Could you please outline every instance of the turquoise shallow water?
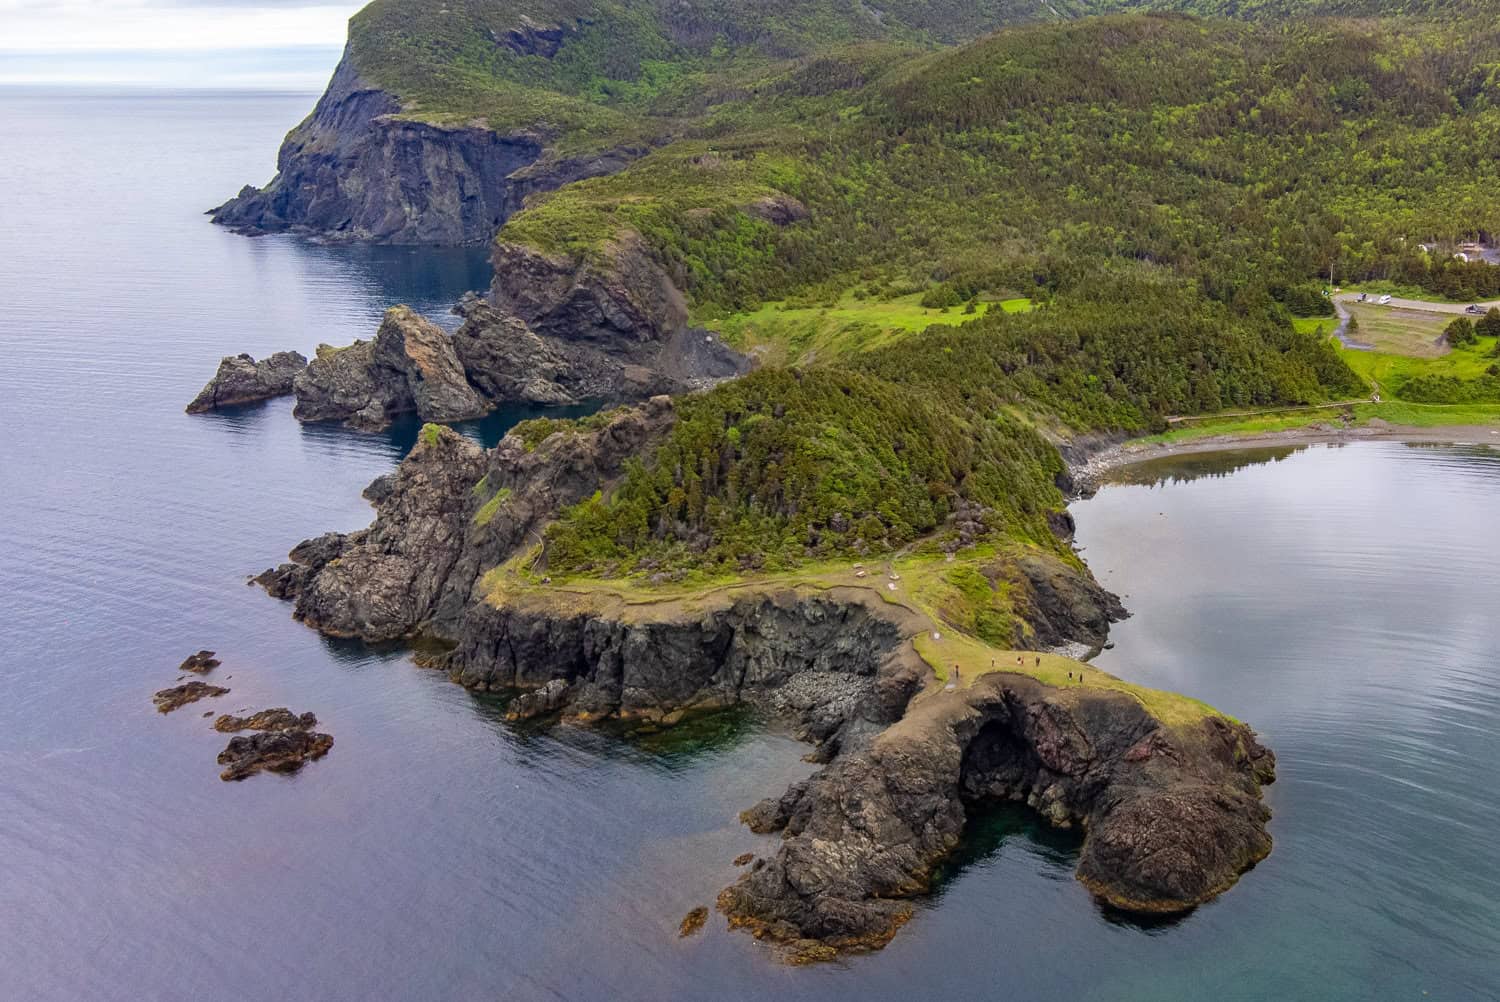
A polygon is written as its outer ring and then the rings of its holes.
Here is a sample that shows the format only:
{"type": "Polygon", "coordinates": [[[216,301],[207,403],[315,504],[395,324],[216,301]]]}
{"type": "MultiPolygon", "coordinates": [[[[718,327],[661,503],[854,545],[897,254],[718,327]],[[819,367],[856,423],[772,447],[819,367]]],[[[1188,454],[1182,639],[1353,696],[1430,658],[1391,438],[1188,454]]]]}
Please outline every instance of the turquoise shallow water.
{"type": "MultiPolygon", "coordinates": [[[[265,181],[281,134],[309,109],[313,96],[1,92],[0,303],[0,746],[0,997],[22,999],[218,999],[261,993],[289,999],[1198,999],[1491,998],[1500,979],[1496,873],[1497,642],[1491,612],[1500,582],[1500,466],[1488,450],[1377,445],[1300,452],[1228,472],[1222,460],[1187,460],[1165,484],[1111,486],[1075,508],[1088,559],[1134,611],[1100,664],[1124,676],[1205,697],[1258,727],[1281,756],[1272,857],[1221,900],[1176,923],[1144,927],[1103,916],[1071,877],[1076,845],[1015,812],[987,815],[920,916],[881,954],[806,971],[773,966],[757,944],[712,920],[702,937],[679,942],[675,924],[734,877],[733,856],[770,846],[735,823],[735,812],[806,773],[805,747],[744,720],[721,720],[649,745],[571,729],[515,731],[495,708],[391,652],[323,641],[245,581],[304,536],[369,520],[358,490],[397,461],[416,433],[411,423],[380,437],[296,425],[286,400],[206,418],[180,412],[225,352],[303,349],[369,335],[385,305],[405,300],[439,318],[459,293],[488,281],[482,253],[321,247],[283,238],[248,240],[211,228],[200,213],[248,181],[265,181]],[[200,645],[218,649],[232,693],[215,710],[283,705],[317,712],[338,741],[330,756],[294,777],[221,784],[213,758],[223,742],[192,709],[159,717],[148,699],[200,645]]],[[[514,413],[466,430],[484,441],[497,436],[514,413]]]]}

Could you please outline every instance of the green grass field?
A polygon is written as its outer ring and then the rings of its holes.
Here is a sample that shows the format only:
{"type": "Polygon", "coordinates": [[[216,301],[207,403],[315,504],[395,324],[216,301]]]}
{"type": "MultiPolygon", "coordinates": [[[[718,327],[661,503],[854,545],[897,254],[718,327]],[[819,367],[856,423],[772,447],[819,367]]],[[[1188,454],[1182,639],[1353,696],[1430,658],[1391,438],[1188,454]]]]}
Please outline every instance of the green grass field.
{"type": "Polygon", "coordinates": [[[935,325],[956,326],[983,316],[996,308],[1008,313],[1027,312],[1033,308],[1032,300],[1021,298],[978,303],[975,313],[966,313],[962,306],[942,310],[921,307],[921,292],[885,301],[856,299],[847,294],[833,307],[791,307],[782,302],[768,303],[756,310],[705,322],[707,326],[722,333],[727,343],[742,351],[755,352],[763,361],[773,364],[803,363],[877,348],[935,325]]]}
{"type": "Polygon", "coordinates": [[[1373,345],[1378,352],[1418,358],[1435,358],[1448,352],[1448,348],[1440,339],[1444,329],[1455,317],[1451,314],[1350,303],[1345,305],[1357,324],[1356,339],[1373,345]]]}
{"type": "Polygon", "coordinates": [[[1216,436],[1234,436],[1247,438],[1327,424],[1359,427],[1377,419],[1394,426],[1420,428],[1500,424],[1500,404],[1421,404],[1398,401],[1385,401],[1379,404],[1363,403],[1294,411],[1269,411],[1265,414],[1219,419],[1210,418],[1160,434],[1136,440],[1143,443],[1180,444],[1216,436]]]}

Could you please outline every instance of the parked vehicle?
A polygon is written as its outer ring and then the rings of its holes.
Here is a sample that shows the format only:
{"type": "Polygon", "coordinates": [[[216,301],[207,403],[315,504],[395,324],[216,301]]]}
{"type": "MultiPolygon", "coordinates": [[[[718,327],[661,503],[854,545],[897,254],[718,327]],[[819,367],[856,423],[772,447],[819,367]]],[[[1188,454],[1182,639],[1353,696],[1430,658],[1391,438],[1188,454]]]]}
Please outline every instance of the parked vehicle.
{"type": "Polygon", "coordinates": [[[1392,297],[1388,294],[1381,296],[1377,302],[1381,305],[1388,305],[1391,301],[1392,297]]]}
{"type": "Polygon", "coordinates": [[[1485,314],[1485,310],[1477,304],[1472,304],[1466,307],[1465,312],[1469,314],[1481,315],[1485,314]]]}

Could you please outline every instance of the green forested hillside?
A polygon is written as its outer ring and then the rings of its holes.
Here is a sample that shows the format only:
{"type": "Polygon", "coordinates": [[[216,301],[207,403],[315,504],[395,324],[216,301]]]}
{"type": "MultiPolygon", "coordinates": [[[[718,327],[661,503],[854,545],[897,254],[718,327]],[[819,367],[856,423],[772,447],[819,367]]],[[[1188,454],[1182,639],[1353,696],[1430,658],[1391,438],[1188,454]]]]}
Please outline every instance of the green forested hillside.
{"type": "MultiPolygon", "coordinates": [[[[771,367],[681,402],[671,438],[632,465],[616,490],[571,509],[547,534],[553,572],[732,571],[896,549],[920,538],[991,536],[1062,552],[1045,516],[1059,504],[1057,438],[1085,432],[1159,429],[1165,414],[1344,399],[1369,392],[1321,335],[1294,330],[1291,315],[1328,311],[1323,284],[1373,278],[1474,299],[1500,285],[1500,269],[1427,254],[1418,245],[1500,234],[1500,25],[1487,3],[1359,0],[1182,0],[861,4],[813,0],[670,4],[654,0],[458,0],[441,10],[379,0],[356,18],[350,52],[361,73],[404,98],[408,115],[548,129],[557,148],[640,142],[652,150],[623,171],[533,197],[498,239],[579,260],[596,259],[620,232],[635,231],[708,327],[778,300],[805,307],[922,297],[929,307],[973,311],[969,324],[854,339],[798,368],[771,367]],[[1041,307],[1026,315],[976,309],[978,299],[1031,298],[1041,307]],[[802,205],[793,222],[756,209],[770,200],[802,205]]],[[[520,427],[533,440],[565,426],[520,427]]]]}
{"type": "Polygon", "coordinates": [[[1055,481],[1063,466],[1048,433],[1079,429],[1145,430],[1167,413],[1286,402],[1311,402],[1362,391],[1328,344],[1274,321],[1239,318],[1180,284],[1140,279],[1122,281],[1030,314],[994,313],[957,329],[936,328],[847,362],[801,370],[769,368],[679,403],[679,420],[666,444],[631,467],[617,491],[572,508],[547,534],[554,571],[626,573],[641,569],[695,568],[716,571],[790,567],[804,560],[890,551],[934,532],[956,539],[962,528],[948,517],[966,508],[970,532],[1059,549],[1045,516],[1063,501],[1055,481]]]}
{"type": "Polygon", "coordinates": [[[976,288],[1068,290],[1121,263],[1146,264],[1190,277],[1212,299],[1252,306],[1299,284],[1322,279],[1380,278],[1479,293],[1494,273],[1425,259],[1417,243],[1500,230],[1500,24],[1303,22],[1273,25],[1129,15],[1010,29],[970,45],[924,54],[887,67],[857,90],[839,89],[772,124],[760,102],[718,110],[696,139],[668,145],[617,176],[570,186],[514,218],[501,237],[579,253],[622,227],[643,232],[706,316],[803,291],[826,298],[851,287],[950,281],[976,288]],[[743,210],[757,194],[779,189],[810,208],[808,223],[778,229],[743,210]]]}

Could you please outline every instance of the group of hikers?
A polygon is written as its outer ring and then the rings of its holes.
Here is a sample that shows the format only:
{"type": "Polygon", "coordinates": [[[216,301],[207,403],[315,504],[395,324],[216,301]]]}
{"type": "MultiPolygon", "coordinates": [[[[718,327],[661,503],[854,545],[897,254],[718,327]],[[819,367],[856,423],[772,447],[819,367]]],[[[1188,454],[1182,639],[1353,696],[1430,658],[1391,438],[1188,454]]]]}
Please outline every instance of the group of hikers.
{"type": "MultiPolygon", "coordinates": [[[[960,665],[955,662],[949,674],[945,689],[952,690],[958,688],[962,683],[960,665]]],[[[1081,667],[1076,674],[1076,681],[1081,685],[1084,681],[1084,676],[1081,667]]],[[[1016,661],[1017,667],[1024,667],[1024,656],[1018,654],[1016,661]]],[[[1041,663],[1041,655],[1035,655],[1035,667],[1039,668],[1041,663]]],[[[1075,680],[1075,673],[1070,670],[1067,674],[1070,681],[1075,680]]],[[[991,665],[992,670],[997,667],[996,660],[992,658],[991,665]]]]}

